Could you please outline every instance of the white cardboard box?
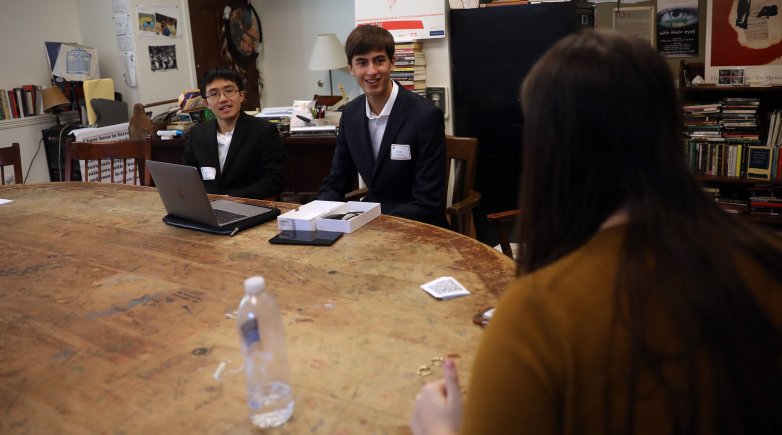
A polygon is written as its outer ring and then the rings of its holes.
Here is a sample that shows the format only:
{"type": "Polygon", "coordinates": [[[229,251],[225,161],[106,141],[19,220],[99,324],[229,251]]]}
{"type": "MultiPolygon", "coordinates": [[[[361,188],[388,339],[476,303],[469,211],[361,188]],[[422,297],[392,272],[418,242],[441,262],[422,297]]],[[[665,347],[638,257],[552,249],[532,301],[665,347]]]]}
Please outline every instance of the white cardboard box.
{"type": "Polygon", "coordinates": [[[348,202],[324,201],[316,200],[285,213],[277,217],[279,230],[297,230],[310,231],[319,230],[349,233],[354,231],[380,215],[380,204],[367,202],[348,202]],[[360,210],[361,214],[349,220],[322,219],[325,215],[342,214],[360,210]]]}
{"type": "Polygon", "coordinates": [[[334,231],[346,233],[351,233],[380,215],[381,208],[379,203],[365,202],[351,202],[346,203],[342,206],[324,215],[335,214],[343,214],[351,212],[360,212],[362,213],[348,220],[326,219],[320,217],[316,219],[316,229],[324,231],[334,231]]]}
{"type": "Polygon", "coordinates": [[[279,230],[297,230],[312,231],[316,230],[316,218],[327,214],[335,209],[345,205],[345,202],[329,201],[323,201],[315,200],[278,216],[277,218],[279,230]]]}

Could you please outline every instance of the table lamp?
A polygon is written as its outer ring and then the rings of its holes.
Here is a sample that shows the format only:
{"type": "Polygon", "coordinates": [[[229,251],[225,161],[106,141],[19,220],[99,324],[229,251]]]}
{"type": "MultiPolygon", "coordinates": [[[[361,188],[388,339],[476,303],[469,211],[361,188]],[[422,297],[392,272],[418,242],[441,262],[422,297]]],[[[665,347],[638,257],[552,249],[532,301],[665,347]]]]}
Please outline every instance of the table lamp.
{"type": "Polygon", "coordinates": [[[43,108],[44,112],[54,114],[58,126],[60,123],[59,114],[71,103],[58,86],[52,86],[43,90],[42,101],[43,99],[43,108]]]}
{"type": "MultiPolygon", "coordinates": [[[[330,94],[333,96],[332,69],[341,68],[347,66],[344,48],[334,33],[322,34],[317,35],[310,58],[308,70],[329,70],[330,94]]],[[[323,83],[319,81],[321,87],[323,83]]]]}

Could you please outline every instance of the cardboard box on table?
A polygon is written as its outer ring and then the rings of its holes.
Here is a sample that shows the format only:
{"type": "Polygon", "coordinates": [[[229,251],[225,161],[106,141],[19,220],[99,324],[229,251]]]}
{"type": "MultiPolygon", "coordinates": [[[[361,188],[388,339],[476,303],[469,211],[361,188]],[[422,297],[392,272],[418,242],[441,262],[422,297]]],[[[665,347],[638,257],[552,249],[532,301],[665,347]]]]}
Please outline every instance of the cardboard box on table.
{"type": "Polygon", "coordinates": [[[352,202],[322,201],[316,200],[285,213],[277,217],[279,230],[313,231],[318,230],[351,233],[380,215],[380,204],[368,202],[352,202]],[[350,220],[326,219],[322,217],[335,214],[344,214],[351,212],[363,212],[350,220]]]}

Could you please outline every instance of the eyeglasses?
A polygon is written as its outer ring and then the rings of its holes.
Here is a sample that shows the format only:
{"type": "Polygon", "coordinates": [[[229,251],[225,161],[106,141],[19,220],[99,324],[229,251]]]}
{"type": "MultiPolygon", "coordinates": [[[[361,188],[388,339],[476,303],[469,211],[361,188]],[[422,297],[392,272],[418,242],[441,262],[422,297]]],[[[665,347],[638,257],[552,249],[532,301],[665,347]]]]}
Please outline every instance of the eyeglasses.
{"type": "Polygon", "coordinates": [[[234,97],[237,93],[241,92],[239,89],[235,88],[227,89],[220,91],[216,90],[208,94],[206,97],[209,102],[215,102],[219,100],[222,93],[225,97],[229,99],[234,97]]]}

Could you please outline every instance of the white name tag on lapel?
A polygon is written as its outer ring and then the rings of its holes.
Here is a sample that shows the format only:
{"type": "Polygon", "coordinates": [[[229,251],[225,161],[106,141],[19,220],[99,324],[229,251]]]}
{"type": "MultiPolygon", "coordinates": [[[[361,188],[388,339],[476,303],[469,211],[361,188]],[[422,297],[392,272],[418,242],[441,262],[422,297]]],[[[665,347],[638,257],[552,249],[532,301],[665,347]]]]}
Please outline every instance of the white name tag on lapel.
{"type": "Polygon", "coordinates": [[[212,167],[201,167],[200,169],[201,171],[202,179],[207,181],[210,180],[214,180],[216,176],[216,169],[212,167]]]}
{"type": "Polygon", "coordinates": [[[410,145],[404,144],[392,144],[391,147],[391,156],[390,154],[392,160],[410,160],[411,158],[410,145]]]}

